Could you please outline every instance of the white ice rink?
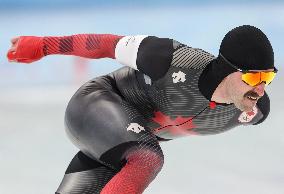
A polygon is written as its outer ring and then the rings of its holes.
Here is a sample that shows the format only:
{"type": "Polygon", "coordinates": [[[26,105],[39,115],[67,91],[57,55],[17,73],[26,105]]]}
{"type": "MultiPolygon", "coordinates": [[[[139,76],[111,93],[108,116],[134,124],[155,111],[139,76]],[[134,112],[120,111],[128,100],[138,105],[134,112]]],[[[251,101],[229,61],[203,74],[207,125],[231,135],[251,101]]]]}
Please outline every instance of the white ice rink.
{"type": "MultiPolygon", "coordinates": [[[[284,102],[284,94],[283,90],[284,78],[283,68],[284,60],[284,4],[232,8],[228,6],[200,7],[174,9],[130,10],[75,10],[64,12],[14,12],[0,13],[1,32],[0,37],[0,61],[0,162],[0,194],[47,194],[54,193],[58,186],[71,159],[78,151],[72,144],[65,135],[63,121],[65,108],[69,100],[79,85],[72,84],[73,73],[71,69],[74,58],[68,57],[52,56],[31,65],[13,64],[7,62],[5,56],[9,44],[8,40],[12,37],[18,35],[67,35],[79,33],[113,33],[126,35],[133,34],[149,34],[164,37],[170,37],[190,45],[204,49],[216,55],[223,35],[232,27],[243,24],[250,24],[258,26],[266,32],[274,47],[276,65],[280,70],[275,81],[267,88],[271,101],[271,112],[267,120],[259,126],[239,127],[225,133],[213,136],[192,136],[174,140],[170,142],[162,143],[165,159],[165,164],[161,172],[144,193],[149,194],[284,194],[284,102]]],[[[92,77],[112,71],[121,66],[109,60],[99,60],[90,62],[90,71],[80,82],[86,81],[92,77]]]]}

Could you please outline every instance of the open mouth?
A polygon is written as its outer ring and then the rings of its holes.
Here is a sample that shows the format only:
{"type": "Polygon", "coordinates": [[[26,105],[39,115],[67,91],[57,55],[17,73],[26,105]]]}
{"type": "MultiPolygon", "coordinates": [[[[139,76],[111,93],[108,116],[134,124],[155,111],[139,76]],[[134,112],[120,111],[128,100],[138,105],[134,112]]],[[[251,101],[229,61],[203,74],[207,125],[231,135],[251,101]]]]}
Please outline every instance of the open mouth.
{"type": "Polygon", "coordinates": [[[244,96],[246,98],[252,101],[257,101],[260,97],[258,94],[252,91],[247,92],[244,96]]]}
{"type": "Polygon", "coordinates": [[[247,96],[248,99],[253,101],[257,101],[259,99],[257,97],[249,96],[247,96]]]}

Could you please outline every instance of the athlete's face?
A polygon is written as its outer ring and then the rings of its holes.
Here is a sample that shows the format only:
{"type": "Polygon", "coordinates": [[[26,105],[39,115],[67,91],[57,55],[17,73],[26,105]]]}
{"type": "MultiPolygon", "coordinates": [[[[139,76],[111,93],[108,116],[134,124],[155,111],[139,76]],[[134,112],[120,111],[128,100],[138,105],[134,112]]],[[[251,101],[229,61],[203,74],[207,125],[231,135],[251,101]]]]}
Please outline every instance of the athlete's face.
{"type": "Polygon", "coordinates": [[[247,112],[252,111],[253,108],[256,104],[259,99],[264,95],[265,83],[262,83],[254,87],[249,85],[242,81],[242,73],[238,71],[228,75],[227,80],[227,93],[230,100],[230,101],[234,103],[236,107],[242,111],[246,111],[247,112]]]}

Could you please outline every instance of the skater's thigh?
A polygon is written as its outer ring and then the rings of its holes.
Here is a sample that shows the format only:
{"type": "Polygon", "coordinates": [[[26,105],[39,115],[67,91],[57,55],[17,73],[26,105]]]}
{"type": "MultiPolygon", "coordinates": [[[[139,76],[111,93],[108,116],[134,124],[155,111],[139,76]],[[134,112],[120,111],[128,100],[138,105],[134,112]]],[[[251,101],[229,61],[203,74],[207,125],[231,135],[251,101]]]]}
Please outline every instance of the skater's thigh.
{"type": "Polygon", "coordinates": [[[144,118],[134,106],[124,100],[119,94],[112,90],[103,88],[98,88],[87,95],[80,91],[75,94],[69,103],[66,112],[65,120],[67,128],[66,129],[69,136],[75,144],[83,152],[90,157],[97,160],[110,165],[115,168],[119,168],[123,165],[125,153],[132,149],[136,149],[143,142],[156,144],[157,142],[155,137],[145,125],[146,123],[144,118]]]}

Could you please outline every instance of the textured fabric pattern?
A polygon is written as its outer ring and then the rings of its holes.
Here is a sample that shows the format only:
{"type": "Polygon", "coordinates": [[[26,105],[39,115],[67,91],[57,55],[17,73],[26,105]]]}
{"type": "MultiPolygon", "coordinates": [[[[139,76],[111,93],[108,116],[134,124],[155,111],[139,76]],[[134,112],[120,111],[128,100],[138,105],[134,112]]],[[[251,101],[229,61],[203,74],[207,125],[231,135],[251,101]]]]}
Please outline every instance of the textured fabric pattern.
{"type": "Polygon", "coordinates": [[[60,185],[56,193],[63,194],[98,194],[107,182],[112,178],[114,173],[109,169],[103,166],[98,168],[81,172],[77,172],[68,174],[65,174],[63,180],[60,185]]]}
{"type": "Polygon", "coordinates": [[[159,147],[153,150],[145,148],[147,143],[145,145],[141,145],[140,149],[132,152],[127,155],[127,161],[126,165],[122,168],[120,172],[115,175],[106,185],[102,190],[101,194],[114,194],[112,193],[121,194],[138,194],[143,192],[150,183],[156,176],[160,171],[162,167],[163,163],[163,157],[159,147]]]}
{"type": "Polygon", "coordinates": [[[59,194],[98,194],[109,180],[118,172],[104,165],[97,161],[90,158],[80,151],[74,157],[70,163],[66,171],[63,179],[56,193],[59,194]]]}
{"type": "Polygon", "coordinates": [[[201,49],[193,48],[187,46],[179,43],[175,41],[174,43],[174,47],[176,48],[175,52],[173,54],[172,66],[183,68],[192,69],[204,69],[208,63],[214,59],[215,57],[211,54],[201,49]]]}
{"type": "Polygon", "coordinates": [[[76,35],[59,37],[44,37],[43,42],[43,49],[44,55],[59,54],[68,55],[72,55],[95,59],[98,58],[105,58],[103,57],[115,58],[115,47],[117,42],[122,36],[113,35],[107,34],[80,34],[76,35]]]}

